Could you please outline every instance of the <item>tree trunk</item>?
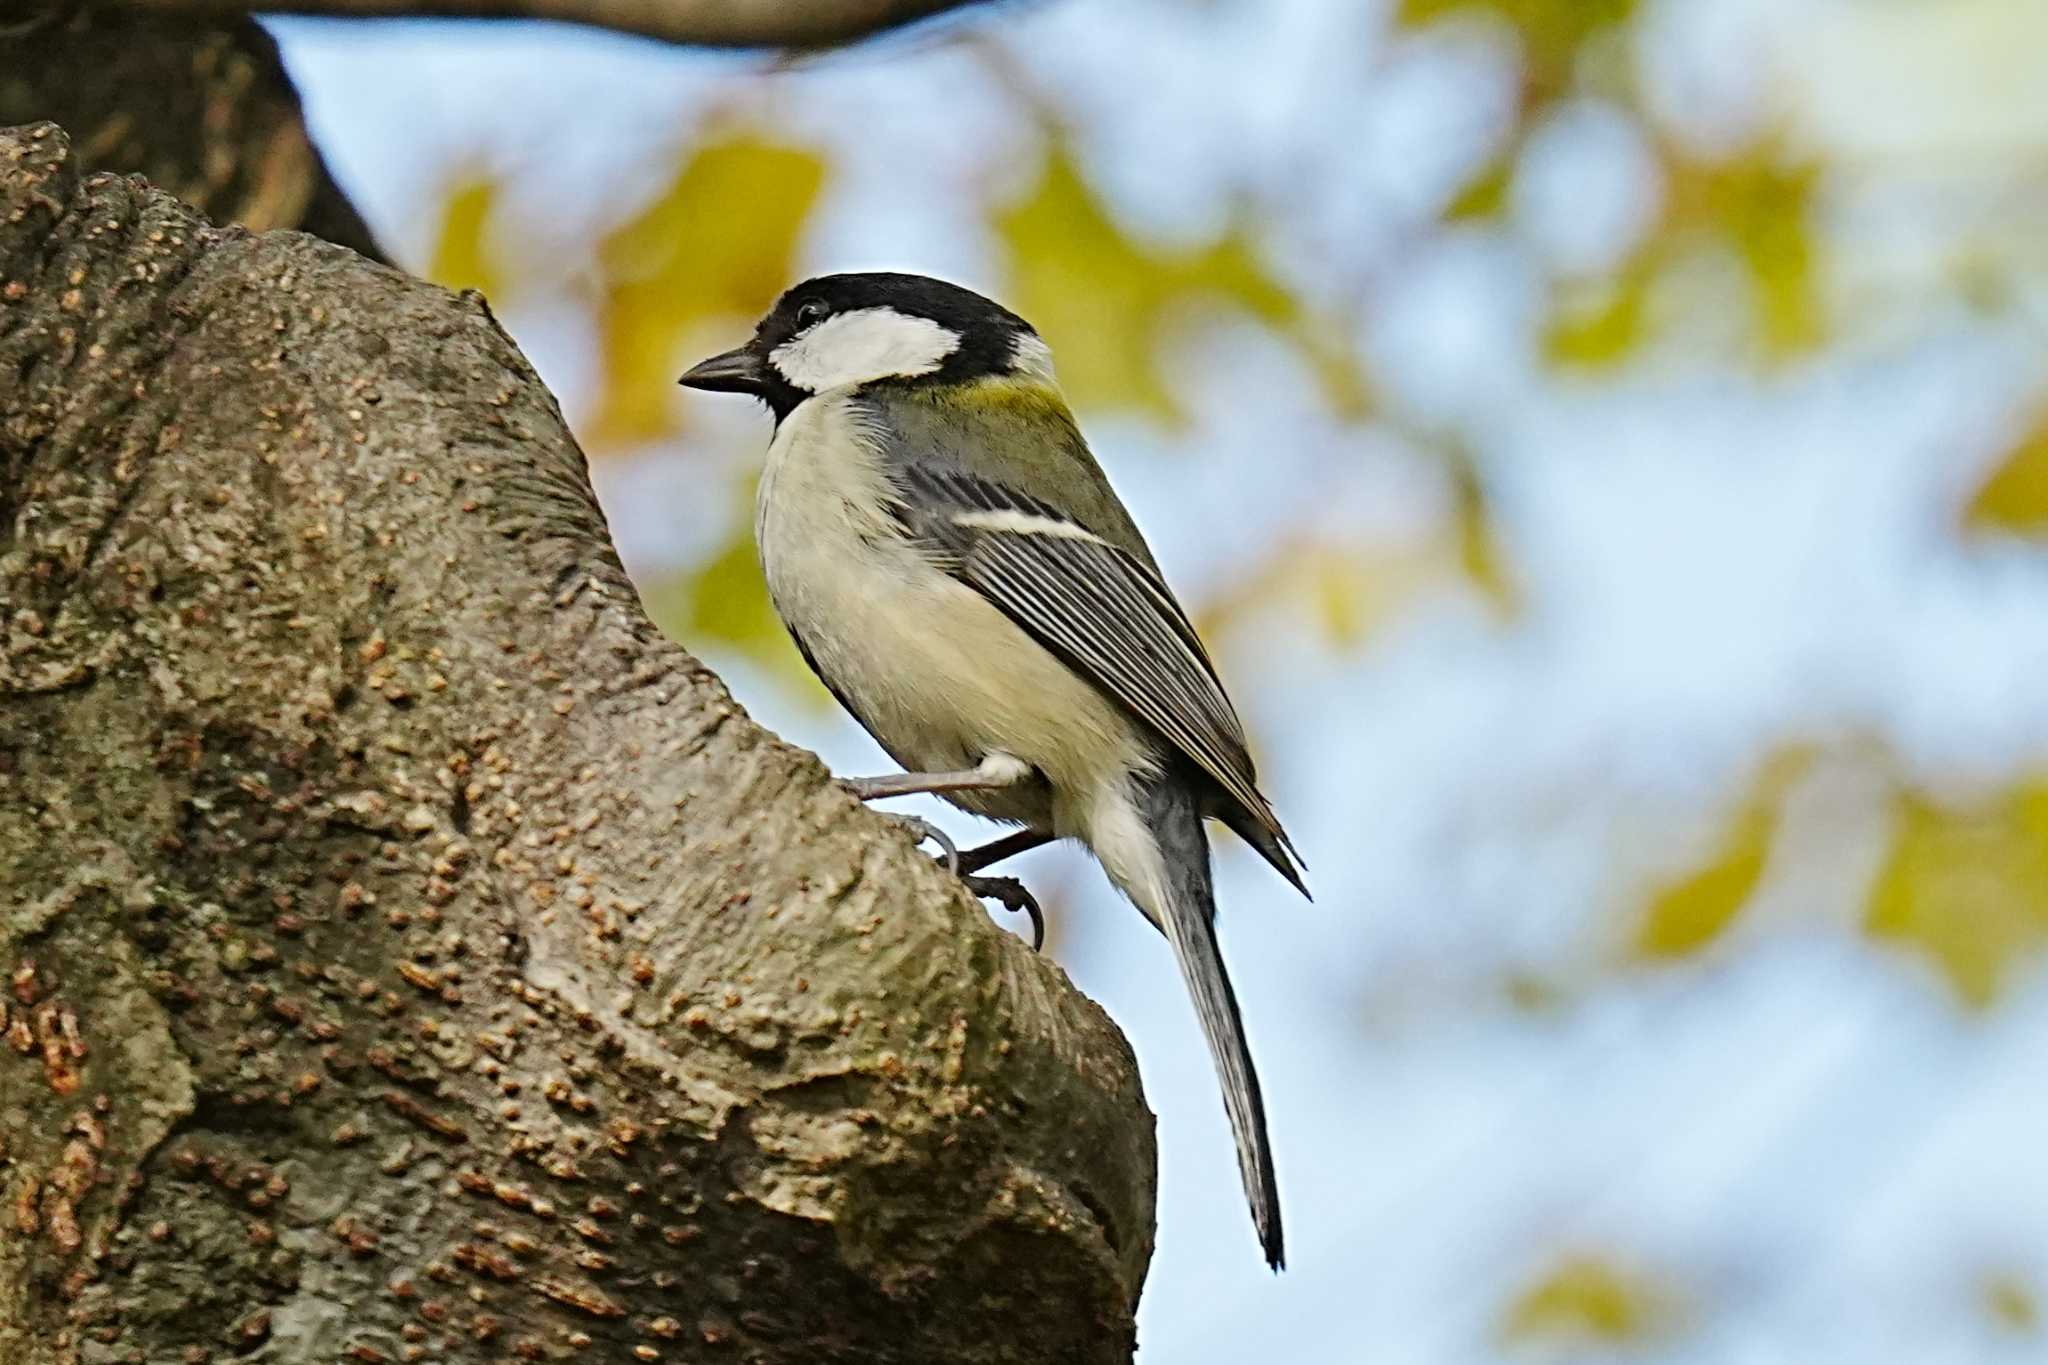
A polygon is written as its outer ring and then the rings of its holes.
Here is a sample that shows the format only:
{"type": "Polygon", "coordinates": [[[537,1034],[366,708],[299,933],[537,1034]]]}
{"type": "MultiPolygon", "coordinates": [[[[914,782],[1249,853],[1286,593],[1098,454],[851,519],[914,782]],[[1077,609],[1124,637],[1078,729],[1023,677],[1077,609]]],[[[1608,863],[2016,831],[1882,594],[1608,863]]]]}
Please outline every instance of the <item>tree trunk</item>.
{"type": "Polygon", "coordinates": [[[77,138],[76,154],[85,168],[141,174],[219,223],[236,223],[257,231],[283,227],[308,231],[376,260],[386,260],[355,208],[333,179],[305,127],[299,99],[270,36],[251,18],[235,15],[137,14],[64,0],[13,0],[12,23],[0,21],[0,125],[54,121],[77,138]]]}
{"type": "Polygon", "coordinates": [[[485,308],[304,235],[216,229],[139,181],[80,175],[61,132],[46,126],[0,134],[0,1360],[13,1365],[131,1361],[1110,1361],[1130,1358],[1133,1308],[1152,1245],[1153,1139],[1130,1053],[1109,1020],[815,763],[754,726],[713,676],[649,625],[609,546],[580,455],[552,400],[485,308]]]}

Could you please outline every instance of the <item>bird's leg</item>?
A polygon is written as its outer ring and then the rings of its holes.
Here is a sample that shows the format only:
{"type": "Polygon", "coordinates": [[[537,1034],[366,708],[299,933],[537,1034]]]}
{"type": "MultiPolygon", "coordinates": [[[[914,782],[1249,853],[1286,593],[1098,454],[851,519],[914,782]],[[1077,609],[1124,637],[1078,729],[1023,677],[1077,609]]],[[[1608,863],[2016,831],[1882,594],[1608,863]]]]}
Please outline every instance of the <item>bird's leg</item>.
{"type": "MultiPolygon", "coordinates": [[[[952,841],[935,826],[916,817],[892,817],[922,839],[930,839],[942,846],[944,864],[978,897],[996,900],[1010,910],[1028,913],[1033,927],[1033,951],[1041,950],[1045,932],[1043,912],[1028,889],[1015,878],[977,876],[979,869],[1050,841],[1051,835],[1029,830],[1019,831],[962,855],[952,841]]],[[[1031,766],[1009,754],[998,752],[986,755],[975,768],[946,772],[906,773],[866,779],[843,779],[841,784],[863,801],[913,794],[1002,789],[1030,778],[1031,766]]]]}
{"type": "Polygon", "coordinates": [[[975,768],[943,772],[903,773],[871,778],[842,778],[842,784],[863,802],[912,794],[1001,789],[1026,780],[1033,771],[1029,765],[1009,754],[997,752],[988,754],[975,768]]]}
{"type": "Polygon", "coordinates": [[[957,855],[957,874],[969,876],[995,864],[1051,842],[1054,837],[1051,833],[1026,828],[957,855]]]}

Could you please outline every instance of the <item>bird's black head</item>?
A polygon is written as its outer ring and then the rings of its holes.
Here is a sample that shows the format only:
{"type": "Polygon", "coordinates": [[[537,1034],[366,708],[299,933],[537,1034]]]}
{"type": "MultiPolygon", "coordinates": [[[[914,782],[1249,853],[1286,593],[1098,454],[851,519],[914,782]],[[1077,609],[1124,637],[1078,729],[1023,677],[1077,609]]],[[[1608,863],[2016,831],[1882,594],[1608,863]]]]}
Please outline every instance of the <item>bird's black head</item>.
{"type": "Polygon", "coordinates": [[[780,418],[814,394],[872,382],[958,382],[987,376],[1016,374],[1051,381],[1050,353],[1030,326],[1015,314],[973,291],[926,276],[876,272],[820,276],[789,289],[760,323],[748,344],[703,362],[684,375],[680,383],[701,389],[744,392],[762,398],[780,418]]]}

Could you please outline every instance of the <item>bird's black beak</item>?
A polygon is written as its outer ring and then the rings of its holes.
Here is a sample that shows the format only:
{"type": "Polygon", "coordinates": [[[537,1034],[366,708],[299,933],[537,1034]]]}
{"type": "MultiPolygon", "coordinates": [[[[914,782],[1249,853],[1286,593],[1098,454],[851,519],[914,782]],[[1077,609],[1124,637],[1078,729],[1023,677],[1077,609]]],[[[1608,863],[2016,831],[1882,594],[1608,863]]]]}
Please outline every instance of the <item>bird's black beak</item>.
{"type": "Polygon", "coordinates": [[[750,344],[703,360],[684,374],[678,381],[681,385],[708,391],[734,392],[762,396],[768,385],[771,376],[765,363],[750,344]]]}

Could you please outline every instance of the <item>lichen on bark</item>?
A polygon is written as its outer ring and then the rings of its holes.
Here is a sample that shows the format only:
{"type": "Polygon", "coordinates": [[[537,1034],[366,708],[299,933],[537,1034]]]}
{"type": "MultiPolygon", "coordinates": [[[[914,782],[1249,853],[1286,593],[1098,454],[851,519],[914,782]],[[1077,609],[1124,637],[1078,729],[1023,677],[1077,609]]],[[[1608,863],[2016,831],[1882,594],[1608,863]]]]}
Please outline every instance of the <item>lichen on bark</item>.
{"type": "Polygon", "coordinates": [[[759,730],[704,667],[653,630],[610,548],[579,451],[545,390],[484,308],[305,235],[220,229],[136,180],[83,175],[54,127],[0,132],[0,1188],[0,1360],[15,1361],[1104,1361],[1130,1358],[1133,1308],[1152,1246],[1153,1139],[1130,1052],[1110,1022],[889,826],[834,787],[814,759],[759,730]]]}

